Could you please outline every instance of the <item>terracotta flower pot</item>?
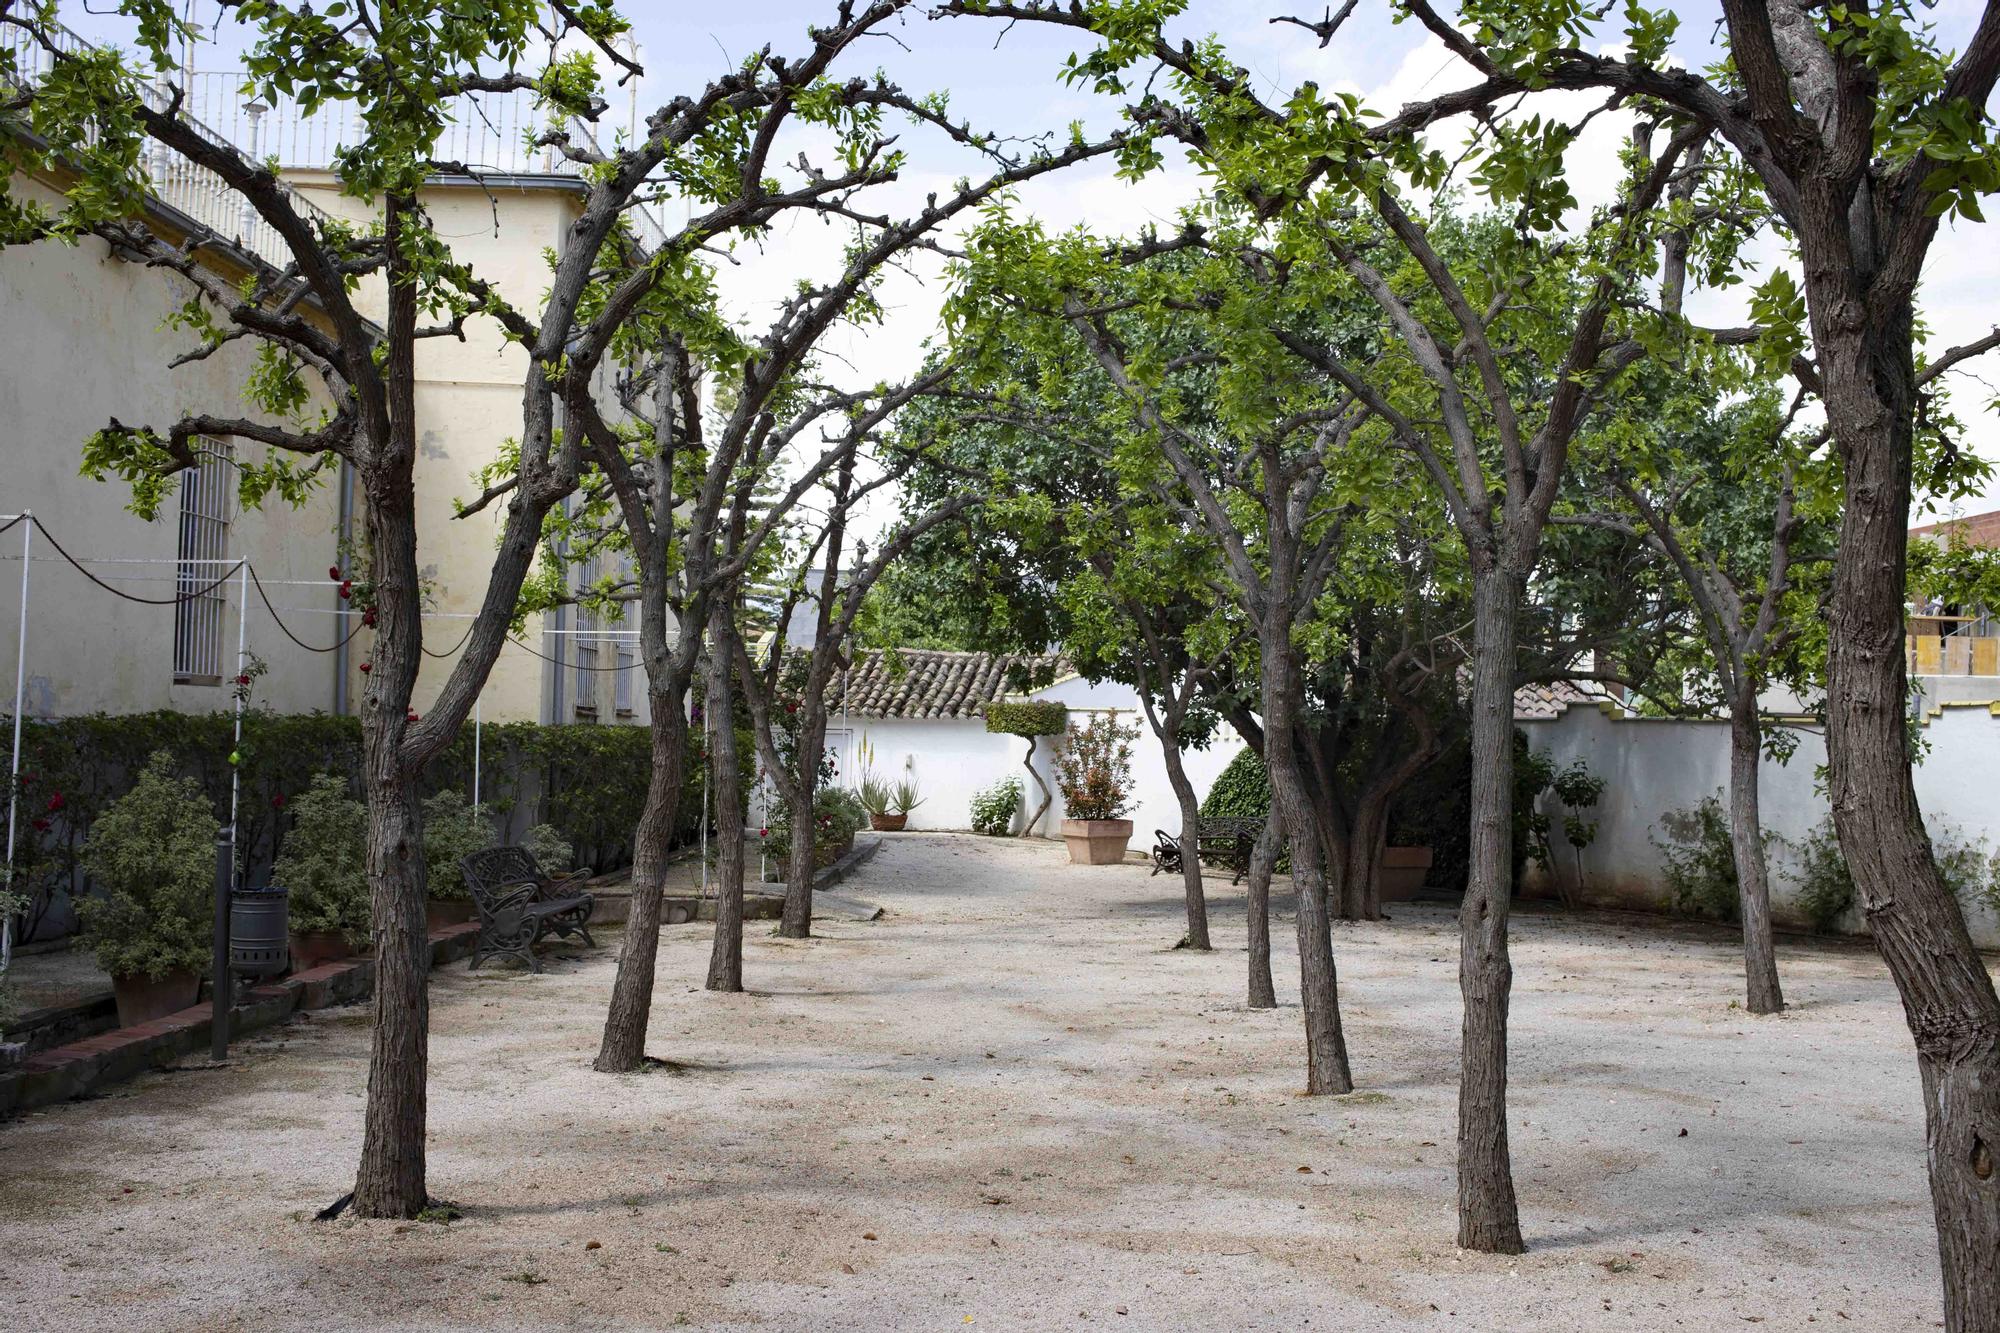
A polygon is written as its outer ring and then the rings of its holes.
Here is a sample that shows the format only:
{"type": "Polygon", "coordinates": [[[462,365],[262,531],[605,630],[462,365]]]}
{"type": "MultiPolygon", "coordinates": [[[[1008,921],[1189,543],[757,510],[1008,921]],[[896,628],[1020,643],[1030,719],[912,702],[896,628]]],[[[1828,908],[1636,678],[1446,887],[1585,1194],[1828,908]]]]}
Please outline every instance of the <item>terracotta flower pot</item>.
{"type": "Polygon", "coordinates": [[[289,939],[292,972],[301,972],[323,964],[353,956],[357,950],[341,932],[317,932],[303,933],[293,932],[289,939]]]}
{"type": "Polygon", "coordinates": [[[1422,889],[1434,859],[1433,849],[1427,846],[1385,846],[1382,850],[1379,863],[1379,878],[1380,896],[1383,901],[1407,901],[1422,889]]]}
{"type": "Polygon", "coordinates": [[[1133,831],[1133,822],[1127,819],[1087,820],[1065,818],[1061,822],[1061,834],[1067,847],[1071,863],[1095,865],[1119,863],[1123,860],[1133,831]]]}
{"type": "Polygon", "coordinates": [[[142,975],[113,976],[112,981],[119,1025],[125,1027],[140,1025],[190,1007],[196,1002],[200,980],[199,973],[181,968],[158,977],[142,975]]]}
{"type": "Polygon", "coordinates": [[[427,929],[433,932],[455,925],[463,924],[473,919],[476,912],[475,904],[471,900],[426,898],[427,929]]]}
{"type": "Polygon", "coordinates": [[[903,831],[907,825],[908,814],[871,813],[869,817],[872,830],[879,832],[903,831]]]}

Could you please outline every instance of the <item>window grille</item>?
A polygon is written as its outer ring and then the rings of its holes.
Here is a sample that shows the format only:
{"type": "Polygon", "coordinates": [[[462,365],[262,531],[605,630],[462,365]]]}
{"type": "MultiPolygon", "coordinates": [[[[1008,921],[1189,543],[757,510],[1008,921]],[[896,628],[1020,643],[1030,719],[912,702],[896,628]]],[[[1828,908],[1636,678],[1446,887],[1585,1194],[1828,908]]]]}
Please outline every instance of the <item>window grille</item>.
{"type": "Polygon", "coordinates": [[[229,567],[226,555],[231,522],[234,472],[230,447],[205,440],[199,443],[199,465],[182,473],[178,538],[173,670],[176,683],[213,685],[221,683],[224,622],[228,595],[220,582],[229,567]]]}
{"type": "Polygon", "coordinates": [[[634,681],[636,658],[634,646],[628,642],[621,641],[615,646],[617,669],[615,676],[615,708],[619,715],[630,715],[634,710],[634,681]]]}
{"type": "MultiPolygon", "coordinates": [[[[573,663],[575,707],[578,713],[596,714],[599,688],[598,669],[600,663],[599,616],[589,606],[578,604],[572,658],[573,663]]],[[[590,588],[599,578],[599,559],[593,556],[582,564],[579,576],[579,591],[590,588]]]]}

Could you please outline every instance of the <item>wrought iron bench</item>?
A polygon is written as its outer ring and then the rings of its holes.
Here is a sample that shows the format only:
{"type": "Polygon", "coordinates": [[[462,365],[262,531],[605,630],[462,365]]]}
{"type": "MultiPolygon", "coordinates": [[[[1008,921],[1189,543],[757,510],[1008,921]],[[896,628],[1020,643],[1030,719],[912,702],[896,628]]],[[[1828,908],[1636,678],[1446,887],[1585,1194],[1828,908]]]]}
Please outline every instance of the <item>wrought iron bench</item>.
{"type": "Polygon", "coordinates": [[[584,868],[554,879],[544,874],[524,847],[496,846],[462,857],[460,865],[478,911],[481,929],[468,966],[476,968],[489,957],[514,956],[523,960],[534,973],[541,970],[533,945],[549,934],[563,938],[579,934],[586,945],[596,947],[587,925],[595,903],[592,895],[579,890],[590,871],[584,868]]]}
{"type": "MultiPolygon", "coordinates": [[[[1199,820],[1196,840],[1199,860],[1204,864],[1216,864],[1233,871],[1231,885],[1239,882],[1248,869],[1253,848],[1263,824],[1262,820],[1243,817],[1204,817],[1199,820]]],[[[1156,828],[1156,842],[1151,854],[1153,865],[1152,874],[1180,872],[1183,865],[1179,838],[1156,828]]]]}

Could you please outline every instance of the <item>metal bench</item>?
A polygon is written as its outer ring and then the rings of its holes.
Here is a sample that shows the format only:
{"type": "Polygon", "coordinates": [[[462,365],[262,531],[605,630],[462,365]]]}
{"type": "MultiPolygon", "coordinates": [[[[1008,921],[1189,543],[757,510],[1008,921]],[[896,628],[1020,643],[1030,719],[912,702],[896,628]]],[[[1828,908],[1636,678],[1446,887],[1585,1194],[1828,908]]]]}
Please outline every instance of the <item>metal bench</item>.
{"type": "Polygon", "coordinates": [[[525,848],[499,845],[466,856],[459,862],[477,909],[481,928],[469,966],[475,969],[489,957],[512,956],[522,959],[534,973],[541,970],[533,945],[550,934],[564,938],[579,934],[586,945],[596,947],[587,925],[594,906],[594,896],[579,889],[591,872],[584,868],[554,879],[544,874],[525,848]]]}
{"type": "MultiPolygon", "coordinates": [[[[1205,865],[1219,865],[1232,871],[1232,885],[1239,882],[1248,869],[1253,848],[1263,824],[1262,820],[1243,817],[1203,817],[1198,822],[1196,843],[1199,860],[1205,865]]],[[[1152,874],[1180,872],[1183,864],[1179,838],[1156,828],[1156,842],[1151,854],[1153,865],[1152,874]]]]}

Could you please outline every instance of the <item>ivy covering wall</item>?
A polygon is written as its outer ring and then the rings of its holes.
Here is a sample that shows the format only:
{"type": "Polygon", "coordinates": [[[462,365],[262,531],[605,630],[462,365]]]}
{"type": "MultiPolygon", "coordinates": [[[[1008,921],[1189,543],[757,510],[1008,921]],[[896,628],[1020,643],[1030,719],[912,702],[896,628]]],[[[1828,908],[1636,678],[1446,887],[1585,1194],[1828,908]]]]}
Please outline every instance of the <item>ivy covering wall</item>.
{"type": "MultiPolygon", "coordinates": [[[[164,710],[142,714],[92,715],[28,723],[24,729],[15,881],[31,902],[19,926],[23,940],[60,935],[73,927],[72,895],[91,891],[77,858],[97,814],[131,787],[153,752],[166,750],[177,774],[197,780],[226,824],[230,805],[234,717],[232,713],[192,714],[164,710]]],[[[537,823],[551,823],[575,848],[577,864],[605,871],[630,865],[632,834],[641,812],[650,770],[650,734],[643,726],[485,724],[481,737],[481,798],[509,837],[537,823]]],[[[242,778],[239,835],[251,884],[265,882],[290,824],[288,807],[322,771],[344,776],[353,795],[360,795],[361,732],[358,718],[322,714],[284,715],[254,710],[246,713],[239,762],[242,778]]],[[[450,788],[471,793],[474,732],[470,724],[424,773],[422,795],[450,788]]],[[[691,737],[675,842],[686,843],[699,837],[703,797],[703,759],[697,730],[691,737]]]]}

